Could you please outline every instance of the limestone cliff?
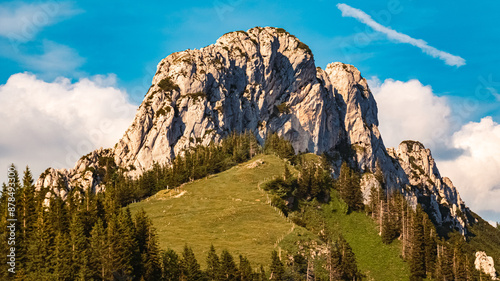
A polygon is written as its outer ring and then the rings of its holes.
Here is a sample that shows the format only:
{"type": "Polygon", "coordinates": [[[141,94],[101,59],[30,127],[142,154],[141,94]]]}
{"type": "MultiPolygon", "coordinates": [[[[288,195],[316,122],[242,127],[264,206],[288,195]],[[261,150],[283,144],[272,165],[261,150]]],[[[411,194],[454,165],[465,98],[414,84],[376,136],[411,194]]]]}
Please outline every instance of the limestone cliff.
{"type": "Polygon", "coordinates": [[[397,150],[393,149],[388,150],[389,154],[398,161],[409,181],[403,192],[413,202],[421,204],[435,224],[458,229],[462,234],[466,234],[466,226],[476,221],[470,213],[470,211],[462,200],[456,188],[449,178],[441,176],[431,153],[430,149],[426,149],[421,143],[414,141],[403,141],[399,146],[397,150]]]}
{"type": "Polygon", "coordinates": [[[476,269],[483,272],[487,275],[491,277],[491,280],[498,280],[496,270],[494,266],[494,261],[492,257],[486,255],[486,253],[482,251],[479,251],[475,253],[476,258],[474,263],[476,269]]]}
{"type": "Polygon", "coordinates": [[[370,186],[380,184],[372,174],[380,170],[384,177],[384,188],[402,192],[410,202],[423,204],[436,223],[458,228],[464,234],[466,230],[468,210],[461,200],[456,190],[447,178],[441,178],[429,151],[417,144],[411,145],[405,142],[397,150],[385,148],[378,127],[377,106],[366,81],[355,67],[338,62],[329,64],[325,70],[315,66],[313,54],[307,45],[283,29],[268,27],[257,27],[249,30],[232,32],[224,35],[214,44],[198,50],[188,50],[171,54],[159,63],[150,88],[136,114],[134,121],[114,148],[95,151],[79,160],[73,169],[57,171],[49,168],[36,182],[37,189],[50,188],[48,196],[60,196],[64,198],[69,191],[76,188],[97,192],[101,191],[102,171],[112,163],[132,177],[136,177],[152,167],[153,163],[167,164],[185,149],[198,144],[207,145],[212,141],[216,142],[231,132],[252,131],[262,143],[267,134],[275,132],[290,141],[297,152],[326,153],[330,155],[337,174],[342,161],[346,161],[358,167],[365,175],[362,182],[365,195],[370,186]]]}

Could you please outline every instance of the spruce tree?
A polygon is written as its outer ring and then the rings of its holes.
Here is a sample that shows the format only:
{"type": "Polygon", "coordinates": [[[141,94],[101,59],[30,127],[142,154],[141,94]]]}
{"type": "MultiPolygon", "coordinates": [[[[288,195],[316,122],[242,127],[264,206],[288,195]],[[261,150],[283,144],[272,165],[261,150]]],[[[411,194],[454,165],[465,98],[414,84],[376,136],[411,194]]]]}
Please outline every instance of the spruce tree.
{"type": "Polygon", "coordinates": [[[280,259],[279,258],[277,251],[273,251],[271,256],[271,260],[270,273],[271,274],[270,279],[271,280],[281,281],[284,280],[284,275],[285,271],[284,266],[280,259]]]}
{"type": "Polygon", "coordinates": [[[18,257],[17,275],[18,277],[26,273],[28,260],[27,261],[28,253],[28,247],[30,239],[30,235],[32,234],[36,219],[35,204],[35,191],[32,174],[28,166],[27,166],[24,172],[21,188],[20,197],[17,202],[18,214],[18,226],[20,230],[20,236],[16,237],[18,257]]]}
{"type": "Polygon", "coordinates": [[[253,279],[253,273],[251,265],[248,259],[245,257],[241,255],[239,255],[239,268],[238,270],[240,274],[240,280],[243,281],[252,281],[253,279]]]}
{"type": "Polygon", "coordinates": [[[257,279],[259,280],[257,281],[261,281],[268,280],[267,275],[265,271],[263,266],[261,264],[259,274],[257,279]]]}
{"type": "Polygon", "coordinates": [[[472,255],[465,255],[466,263],[467,281],[478,281],[479,279],[479,272],[480,271],[476,270],[474,262],[475,261],[475,257],[472,255]]]}
{"type": "Polygon", "coordinates": [[[99,280],[103,280],[109,277],[111,268],[110,261],[111,254],[109,249],[107,235],[106,230],[104,227],[103,221],[99,218],[92,228],[90,235],[90,262],[89,266],[93,275],[93,279],[99,280]]]}
{"type": "Polygon", "coordinates": [[[161,256],[162,266],[162,280],[165,281],[178,281],[180,278],[181,273],[180,270],[179,258],[177,254],[174,250],[170,249],[166,251],[162,252],[161,256]]]}
{"type": "Polygon", "coordinates": [[[232,255],[226,250],[223,250],[221,254],[220,261],[220,272],[222,276],[221,280],[228,281],[233,281],[237,280],[239,276],[238,269],[232,255]]]}
{"type": "Polygon", "coordinates": [[[341,276],[342,280],[359,280],[362,276],[358,269],[356,260],[355,255],[347,241],[342,237],[344,236],[339,236],[337,244],[338,250],[340,254],[340,262],[341,276]]]}
{"type": "Polygon", "coordinates": [[[196,258],[192,249],[185,245],[184,250],[182,254],[182,258],[180,261],[181,276],[180,280],[187,281],[197,281],[203,279],[203,275],[200,269],[200,266],[196,258]]]}
{"type": "Polygon", "coordinates": [[[70,240],[67,236],[66,233],[58,232],[55,238],[54,256],[53,263],[54,263],[53,268],[54,274],[58,280],[75,280],[74,272],[72,268],[73,265],[72,260],[72,252],[70,240]]]}
{"type": "MultiPolygon", "coordinates": [[[[142,276],[146,280],[159,280],[161,273],[160,254],[155,230],[150,219],[146,215],[145,210],[140,210],[135,217],[135,239],[138,244],[138,253],[139,260],[133,260],[136,277],[142,276]]],[[[134,259],[133,255],[132,259],[134,259]]]]}
{"type": "Polygon", "coordinates": [[[423,225],[424,229],[425,256],[425,261],[426,275],[429,277],[433,277],[436,270],[435,269],[436,265],[437,253],[436,230],[433,224],[426,213],[423,214],[424,221],[423,225]]]}
{"type": "Polygon", "coordinates": [[[213,245],[211,245],[210,249],[207,256],[207,271],[206,269],[207,277],[211,280],[220,280],[221,276],[220,271],[220,261],[218,256],[213,245]]]}
{"type": "Polygon", "coordinates": [[[383,214],[382,221],[382,232],[381,234],[382,242],[386,244],[390,244],[396,237],[397,239],[397,232],[396,228],[395,223],[391,218],[391,213],[387,212],[387,213],[383,214]]]}
{"type": "Polygon", "coordinates": [[[54,254],[55,241],[54,240],[56,233],[53,226],[50,223],[48,216],[48,212],[44,210],[43,204],[39,204],[36,211],[37,213],[37,219],[33,234],[31,236],[27,251],[29,261],[27,265],[28,280],[30,279],[51,280],[53,277],[54,262],[56,258],[54,254]]]}
{"type": "Polygon", "coordinates": [[[135,276],[133,274],[134,267],[139,265],[140,261],[138,250],[137,242],[135,238],[135,226],[128,208],[123,211],[119,211],[118,213],[111,216],[107,229],[109,247],[111,260],[112,270],[114,276],[119,276],[122,278],[135,276]]]}
{"type": "Polygon", "coordinates": [[[411,247],[410,270],[411,274],[410,276],[410,280],[422,280],[426,277],[425,260],[425,249],[424,230],[422,220],[422,211],[419,205],[413,217],[412,224],[412,234],[411,247]]]}
{"type": "Polygon", "coordinates": [[[360,186],[360,178],[358,174],[350,168],[348,166],[344,161],[341,167],[340,175],[337,181],[337,185],[339,192],[340,196],[346,203],[349,207],[349,211],[361,210],[363,207],[363,199],[360,186]]]}
{"type": "Polygon", "coordinates": [[[90,266],[90,257],[89,242],[88,238],[85,234],[85,229],[82,217],[80,212],[73,215],[70,223],[69,234],[71,250],[71,260],[72,272],[77,274],[78,278],[85,280],[91,279],[92,274],[90,266]]]}
{"type": "Polygon", "coordinates": [[[445,246],[441,248],[443,252],[442,256],[441,261],[440,267],[441,266],[442,277],[444,281],[454,281],[455,278],[453,270],[453,250],[445,246]]]}
{"type": "Polygon", "coordinates": [[[295,271],[302,275],[306,274],[307,270],[307,260],[303,255],[299,254],[295,254],[293,257],[293,263],[294,271],[295,271]]]}
{"type": "Polygon", "coordinates": [[[342,255],[340,251],[341,248],[338,242],[337,245],[329,245],[329,252],[327,258],[327,267],[329,275],[329,280],[341,280],[341,278],[343,274],[343,270],[341,266],[342,260],[342,255]]]}

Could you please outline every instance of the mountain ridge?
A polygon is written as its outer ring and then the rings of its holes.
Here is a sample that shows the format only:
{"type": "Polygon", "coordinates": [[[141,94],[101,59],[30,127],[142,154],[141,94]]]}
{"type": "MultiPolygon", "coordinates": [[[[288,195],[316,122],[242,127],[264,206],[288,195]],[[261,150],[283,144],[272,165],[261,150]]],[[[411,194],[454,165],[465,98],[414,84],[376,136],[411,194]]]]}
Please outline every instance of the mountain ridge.
{"type": "Polygon", "coordinates": [[[78,160],[74,168],[57,170],[50,168],[40,176],[36,183],[37,190],[48,189],[47,200],[52,196],[65,197],[73,188],[94,192],[102,192],[103,169],[111,163],[131,177],[137,177],[156,163],[168,165],[175,156],[180,155],[189,147],[217,142],[232,132],[252,131],[261,143],[269,133],[276,133],[290,141],[296,152],[327,153],[332,161],[334,174],[338,175],[342,162],[346,161],[363,173],[362,188],[366,199],[371,186],[381,186],[374,176],[379,170],[384,178],[384,190],[401,192],[414,207],[418,204],[422,205],[435,224],[446,230],[456,229],[463,235],[467,234],[467,226],[476,221],[449,179],[441,177],[430,152],[419,143],[402,142],[399,147],[386,149],[378,128],[377,105],[366,81],[356,67],[338,62],[329,64],[324,70],[315,66],[313,55],[309,47],[283,29],[268,27],[257,27],[246,31],[238,31],[225,34],[213,44],[199,50],[186,50],[169,55],[158,64],[151,86],[137,112],[134,121],[114,148],[96,150],[78,160]]]}

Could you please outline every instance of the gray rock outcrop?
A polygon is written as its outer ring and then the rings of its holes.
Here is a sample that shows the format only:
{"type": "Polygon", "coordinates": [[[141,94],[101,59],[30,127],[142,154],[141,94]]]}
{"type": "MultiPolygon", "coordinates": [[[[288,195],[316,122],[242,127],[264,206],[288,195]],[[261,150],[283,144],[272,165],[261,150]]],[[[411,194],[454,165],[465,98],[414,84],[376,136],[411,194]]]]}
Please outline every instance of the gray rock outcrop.
{"type": "Polygon", "coordinates": [[[329,64],[325,70],[315,66],[313,55],[309,47],[283,29],[268,27],[258,27],[245,31],[238,31],[225,34],[213,44],[199,50],[188,50],[171,54],[159,63],[150,88],[136,114],[134,121],[114,148],[105,150],[101,149],[81,158],[72,170],[49,170],[40,177],[36,184],[38,190],[49,189],[49,196],[64,196],[76,188],[96,192],[102,191],[103,170],[112,165],[118,167],[130,177],[137,177],[157,163],[167,165],[185,149],[199,144],[204,145],[218,141],[232,132],[252,131],[262,143],[268,133],[275,132],[291,142],[296,152],[328,153],[332,159],[337,174],[342,161],[347,161],[364,173],[362,184],[365,198],[372,185],[380,184],[372,175],[380,170],[384,178],[384,188],[403,193],[413,205],[421,200],[437,223],[445,223],[465,233],[468,211],[451,182],[445,178],[441,178],[429,151],[418,145],[401,144],[399,148],[386,150],[378,129],[377,106],[366,81],[354,66],[337,62],[329,64]]]}
{"type": "Polygon", "coordinates": [[[479,251],[475,253],[476,258],[475,261],[475,268],[478,270],[483,272],[488,275],[493,279],[491,280],[498,280],[496,270],[494,266],[494,261],[492,257],[488,256],[487,255],[484,251],[479,251]]]}

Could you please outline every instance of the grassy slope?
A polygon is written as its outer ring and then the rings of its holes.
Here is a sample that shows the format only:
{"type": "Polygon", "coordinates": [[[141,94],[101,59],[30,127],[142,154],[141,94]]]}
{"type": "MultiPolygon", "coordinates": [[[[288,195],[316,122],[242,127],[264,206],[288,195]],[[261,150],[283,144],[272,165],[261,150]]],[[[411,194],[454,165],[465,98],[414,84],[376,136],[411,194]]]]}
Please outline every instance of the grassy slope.
{"type": "Polygon", "coordinates": [[[219,252],[223,249],[227,249],[237,258],[238,254],[246,255],[255,265],[260,264],[267,265],[276,241],[291,230],[292,224],[288,222],[272,207],[266,203],[266,194],[258,189],[258,183],[268,178],[282,174],[284,165],[283,161],[274,156],[262,155],[253,159],[250,163],[261,158],[265,163],[255,168],[247,168],[248,163],[242,164],[222,173],[184,185],[180,190],[187,192],[178,198],[168,198],[168,193],[162,191],[148,200],[130,205],[132,213],[143,208],[151,219],[158,231],[160,246],[163,250],[169,247],[180,253],[186,244],[193,248],[198,260],[204,268],[207,251],[212,243],[219,252]]]}
{"type": "MultiPolygon", "coordinates": [[[[292,225],[273,208],[265,203],[266,195],[258,189],[258,183],[269,177],[281,175],[283,171],[283,161],[274,156],[261,155],[249,162],[249,164],[261,158],[264,164],[252,169],[247,168],[247,162],[222,173],[184,185],[179,191],[162,191],[148,200],[130,205],[132,213],[143,208],[148,214],[158,231],[161,249],[170,247],[180,253],[185,244],[192,247],[201,265],[205,267],[206,254],[211,244],[219,251],[227,248],[236,258],[239,253],[247,256],[254,265],[262,264],[267,267],[270,261],[270,252],[275,248],[276,240],[284,238],[278,245],[285,250],[296,248],[296,240],[304,241],[317,240],[317,236],[298,226],[290,233],[292,225]],[[178,198],[171,198],[183,191],[187,192],[178,198]]],[[[362,213],[342,214],[342,204],[334,195],[330,205],[324,205],[323,212],[334,229],[340,230],[355,252],[359,268],[368,276],[367,280],[408,280],[409,267],[399,257],[399,245],[397,241],[390,245],[383,244],[378,234],[375,223],[362,213]]]]}
{"type": "Polygon", "coordinates": [[[409,280],[409,266],[400,257],[400,244],[398,240],[393,241],[389,246],[382,242],[378,234],[378,227],[372,219],[368,217],[363,213],[354,212],[348,215],[343,213],[343,203],[339,201],[335,195],[333,195],[330,204],[324,207],[324,213],[330,223],[334,228],[339,229],[344,237],[351,246],[355,254],[358,262],[358,266],[367,277],[367,280],[409,280]]]}

